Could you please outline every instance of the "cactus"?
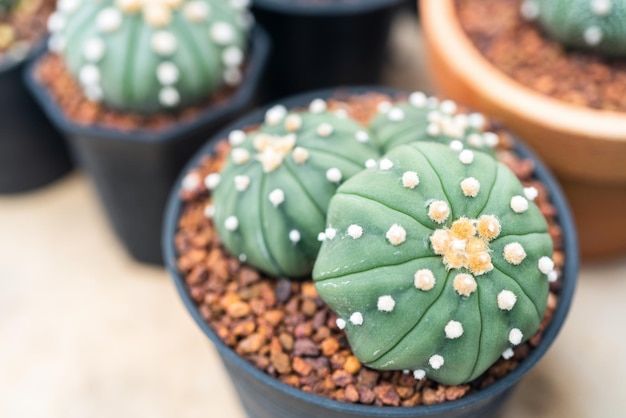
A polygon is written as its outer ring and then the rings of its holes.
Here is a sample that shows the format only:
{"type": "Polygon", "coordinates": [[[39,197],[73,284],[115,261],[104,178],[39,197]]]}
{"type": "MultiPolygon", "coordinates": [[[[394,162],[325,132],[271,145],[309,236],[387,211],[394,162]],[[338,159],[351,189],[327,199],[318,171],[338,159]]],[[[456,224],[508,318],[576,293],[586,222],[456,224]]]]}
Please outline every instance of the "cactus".
{"type": "Polygon", "coordinates": [[[610,56],[626,56],[626,0],[524,0],[521,6],[521,12],[523,17],[529,20],[537,19],[550,36],[568,46],[594,50],[610,56]]]}
{"type": "Polygon", "coordinates": [[[211,173],[204,182],[213,192],[214,223],[225,248],[241,260],[271,275],[295,278],[309,275],[320,246],[320,232],[324,230],[327,205],[337,188],[342,182],[363,169],[365,163],[372,164],[379,155],[374,144],[369,139],[369,133],[359,124],[341,112],[337,114],[328,112],[324,101],[317,99],[311,103],[308,111],[289,113],[282,105],[275,106],[266,113],[265,122],[258,130],[248,134],[236,130],[228,136],[233,147],[221,173],[211,173]]]}
{"type": "Polygon", "coordinates": [[[407,102],[394,103],[382,102],[379,106],[379,115],[374,118],[370,125],[370,129],[378,144],[385,153],[397,145],[410,143],[416,141],[433,141],[445,143],[458,150],[465,148],[481,150],[491,152],[498,142],[498,136],[490,132],[484,132],[485,119],[481,114],[473,113],[469,115],[457,114],[457,106],[453,101],[447,100],[440,103],[438,99],[427,96],[420,92],[414,92],[409,97],[407,102]]]}
{"type": "Polygon", "coordinates": [[[427,377],[444,384],[458,384],[475,379],[501,356],[508,358],[513,355],[512,347],[531,337],[537,330],[547,305],[548,281],[557,279],[552,256],[553,247],[544,217],[532,201],[538,192],[533,188],[524,188],[511,171],[488,154],[466,150],[458,152],[440,143],[417,142],[396,147],[381,159],[377,168],[365,170],[344,183],[330,202],[326,228],[334,231],[323,243],[312,274],[319,295],[338,316],[337,325],[345,330],[354,354],[366,365],[381,370],[401,369],[413,371],[415,378],[427,377]]]}
{"type": "Polygon", "coordinates": [[[237,85],[242,78],[241,67],[245,54],[248,20],[247,1],[242,0],[59,0],[57,10],[49,18],[48,25],[51,32],[50,49],[61,54],[69,71],[80,83],[86,97],[94,101],[101,101],[115,110],[148,113],[179,108],[207,99],[212,92],[226,84],[237,85]]]}
{"type": "Polygon", "coordinates": [[[18,1],[19,0],[0,0],[0,14],[5,13],[11,10],[17,5],[18,1]]]}

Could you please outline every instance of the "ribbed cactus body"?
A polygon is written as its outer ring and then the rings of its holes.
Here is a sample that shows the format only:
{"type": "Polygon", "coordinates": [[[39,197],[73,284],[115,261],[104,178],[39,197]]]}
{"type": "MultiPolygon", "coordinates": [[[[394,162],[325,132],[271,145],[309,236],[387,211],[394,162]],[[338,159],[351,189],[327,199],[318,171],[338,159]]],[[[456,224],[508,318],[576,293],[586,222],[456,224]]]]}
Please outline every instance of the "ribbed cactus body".
{"type": "Polygon", "coordinates": [[[448,100],[441,102],[433,97],[428,97],[419,91],[410,95],[407,102],[390,103],[384,102],[379,108],[379,115],[372,120],[370,128],[379,146],[385,153],[396,146],[417,141],[429,141],[440,142],[454,147],[476,149],[491,152],[498,142],[498,137],[493,133],[484,131],[485,120],[483,116],[477,113],[469,114],[457,114],[457,107],[455,103],[448,100]]]}
{"type": "Polygon", "coordinates": [[[62,54],[67,67],[80,83],[86,96],[93,101],[101,101],[118,110],[147,113],[182,107],[208,98],[211,92],[226,84],[239,84],[246,45],[247,30],[245,2],[218,0],[61,0],[55,13],[50,17],[49,26],[51,33],[50,48],[62,54]]]}
{"type": "Polygon", "coordinates": [[[607,55],[618,56],[626,56],[626,0],[525,0],[522,4],[522,15],[529,19],[538,19],[548,34],[568,46],[596,50],[607,55]]]}
{"type": "Polygon", "coordinates": [[[442,144],[424,142],[398,146],[384,156],[376,167],[362,172],[344,183],[330,202],[326,227],[335,232],[323,242],[313,273],[319,295],[339,317],[337,324],[346,331],[353,352],[364,364],[377,369],[409,369],[419,378],[426,376],[443,384],[457,384],[474,380],[500,357],[512,355],[511,348],[532,336],[537,330],[546,308],[549,278],[553,280],[552,245],[545,219],[532,201],[537,190],[524,188],[510,170],[487,154],[468,150],[457,152],[442,144]]]}
{"type": "Polygon", "coordinates": [[[222,172],[209,175],[206,181],[208,189],[213,189],[214,221],[219,235],[228,251],[247,263],[273,275],[294,278],[309,275],[320,246],[320,233],[323,233],[328,203],[341,183],[364,168],[366,161],[374,161],[378,154],[365,129],[356,122],[342,115],[338,116],[326,111],[324,102],[317,100],[311,106],[311,111],[289,113],[281,105],[267,111],[265,124],[257,131],[247,134],[236,130],[230,137],[233,147],[222,172]]]}

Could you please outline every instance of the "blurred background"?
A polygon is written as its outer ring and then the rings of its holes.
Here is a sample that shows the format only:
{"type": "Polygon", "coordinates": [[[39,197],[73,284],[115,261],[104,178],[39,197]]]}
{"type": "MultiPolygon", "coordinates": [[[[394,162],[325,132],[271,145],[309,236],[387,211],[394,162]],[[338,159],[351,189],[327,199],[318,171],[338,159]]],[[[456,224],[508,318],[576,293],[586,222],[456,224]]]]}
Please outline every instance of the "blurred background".
{"type": "MultiPolygon", "coordinates": [[[[145,265],[132,260],[113,233],[91,186],[83,173],[77,171],[48,187],[24,194],[0,197],[0,417],[13,418],[149,417],[154,418],[208,417],[245,418],[215,351],[186,311],[164,269],[145,265]]],[[[623,396],[626,378],[626,338],[622,321],[626,316],[626,256],[605,263],[583,263],[577,291],[570,315],[557,341],[544,359],[520,384],[501,416],[514,418],[599,417],[624,417],[623,396]]],[[[423,67],[423,47],[420,29],[415,12],[407,8],[395,18],[389,46],[391,57],[385,68],[384,85],[433,93],[423,67]]]]}

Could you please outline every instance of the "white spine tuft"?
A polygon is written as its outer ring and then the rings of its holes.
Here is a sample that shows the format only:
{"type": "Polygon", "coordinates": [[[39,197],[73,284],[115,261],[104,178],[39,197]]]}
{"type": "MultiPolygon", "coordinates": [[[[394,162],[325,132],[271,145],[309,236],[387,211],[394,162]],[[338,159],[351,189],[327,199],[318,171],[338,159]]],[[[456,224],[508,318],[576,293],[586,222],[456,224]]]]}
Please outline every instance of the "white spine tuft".
{"type": "Polygon", "coordinates": [[[406,241],[406,230],[401,226],[397,224],[393,224],[386,233],[386,238],[392,245],[396,246],[401,244],[406,241]]]}
{"type": "Polygon", "coordinates": [[[517,299],[516,295],[512,291],[508,290],[502,290],[497,297],[497,302],[499,309],[509,311],[515,306],[517,299]]]}
{"type": "Polygon", "coordinates": [[[383,158],[380,162],[379,164],[379,168],[382,170],[386,171],[391,169],[394,165],[392,161],[391,160],[387,158],[383,158]]]}
{"type": "Polygon", "coordinates": [[[212,190],[216,188],[219,184],[221,179],[221,175],[218,173],[210,173],[205,177],[204,182],[208,190],[212,190]]]}
{"type": "Polygon", "coordinates": [[[224,227],[229,231],[235,231],[239,227],[239,223],[238,218],[232,215],[228,217],[227,217],[224,223],[224,227]]]}
{"type": "Polygon", "coordinates": [[[432,368],[436,370],[440,369],[444,364],[444,358],[440,355],[437,354],[432,356],[429,359],[429,363],[432,368]]]}
{"type": "Polygon", "coordinates": [[[349,319],[352,324],[359,326],[363,324],[363,317],[361,313],[359,312],[355,312],[351,314],[349,319]]]}
{"type": "Polygon", "coordinates": [[[347,232],[348,234],[351,238],[356,239],[360,238],[363,234],[363,228],[359,225],[353,224],[348,227],[347,232]]]}
{"type": "Polygon", "coordinates": [[[391,295],[385,295],[379,297],[377,303],[377,307],[379,311],[386,312],[392,312],[395,306],[395,302],[391,295]]]}
{"type": "Polygon", "coordinates": [[[278,188],[271,191],[268,196],[269,201],[271,202],[274,207],[277,207],[284,202],[285,198],[285,195],[283,190],[278,188]]]}
{"type": "Polygon", "coordinates": [[[525,197],[518,195],[513,197],[512,197],[510,202],[510,206],[513,211],[517,213],[522,213],[526,211],[528,209],[529,205],[528,201],[525,197]]]}
{"type": "Polygon", "coordinates": [[[402,180],[403,187],[411,189],[413,189],[419,185],[420,181],[418,174],[414,171],[405,171],[407,172],[403,173],[402,180]]]}
{"type": "Polygon", "coordinates": [[[339,183],[342,179],[342,174],[341,172],[338,168],[334,167],[329,169],[326,172],[326,177],[329,182],[335,183],[339,183]]]}
{"type": "Polygon", "coordinates": [[[523,335],[520,329],[516,328],[513,328],[509,333],[509,342],[514,345],[518,345],[522,342],[523,338],[523,335]]]}
{"type": "Polygon", "coordinates": [[[461,323],[457,321],[451,320],[446,325],[444,329],[445,334],[447,339],[456,339],[462,336],[464,332],[464,331],[463,327],[461,323]]]}
{"type": "Polygon", "coordinates": [[[429,291],[435,286],[436,280],[432,271],[428,269],[419,269],[414,275],[414,286],[418,289],[424,291],[429,291]]]}

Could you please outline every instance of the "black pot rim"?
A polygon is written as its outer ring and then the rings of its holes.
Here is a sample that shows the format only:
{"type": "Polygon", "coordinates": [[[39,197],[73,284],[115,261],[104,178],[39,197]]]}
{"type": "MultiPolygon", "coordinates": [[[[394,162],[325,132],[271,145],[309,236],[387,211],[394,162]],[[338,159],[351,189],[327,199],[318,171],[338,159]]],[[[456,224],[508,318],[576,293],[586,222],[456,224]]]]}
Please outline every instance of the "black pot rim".
{"type": "Polygon", "coordinates": [[[57,103],[41,84],[36,80],[35,69],[47,49],[39,51],[39,55],[28,64],[24,72],[24,78],[26,86],[51,121],[64,132],[80,135],[99,136],[121,141],[130,141],[138,143],[145,143],[166,142],[183,134],[219,119],[247,103],[255,92],[267,63],[271,46],[271,42],[268,33],[258,24],[250,31],[250,44],[249,67],[242,83],[235,90],[229,99],[218,105],[208,107],[204,109],[195,117],[183,122],[172,124],[164,129],[155,130],[139,129],[128,131],[122,131],[97,125],[84,125],[78,124],[66,117],[62,112],[57,103]]]}
{"type": "Polygon", "coordinates": [[[356,3],[347,1],[335,0],[330,0],[329,4],[312,5],[305,2],[295,2],[292,0],[253,0],[253,6],[262,9],[283,14],[316,17],[348,16],[372,12],[389,7],[394,7],[404,0],[360,0],[356,3]]]}
{"type": "Polygon", "coordinates": [[[31,61],[40,54],[45,49],[47,44],[48,36],[42,34],[41,39],[33,41],[30,46],[26,54],[20,59],[16,60],[6,59],[0,60],[0,73],[8,72],[14,69],[19,69],[20,66],[31,61]]]}
{"type": "Polygon", "coordinates": [[[34,56],[34,51],[31,49],[26,56],[21,59],[17,60],[9,59],[5,58],[0,61],[0,73],[8,72],[19,67],[30,58],[34,56]]]}
{"type": "Polygon", "coordinates": [[[163,239],[162,243],[165,263],[184,304],[197,324],[216,347],[220,354],[257,379],[277,390],[299,400],[319,405],[332,410],[375,417],[403,417],[424,416],[458,410],[504,392],[509,389],[541,359],[556,338],[566,318],[573,296],[577,279],[579,260],[576,232],[570,210],[560,186],[542,161],[526,146],[515,137],[515,152],[525,158],[531,158],[535,164],[534,176],[546,185],[550,193],[551,201],[557,210],[558,220],[563,232],[563,247],[566,263],[562,272],[562,287],[560,292],[558,305],[539,345],[512,371],[488,387],[457,400],[433,405],[424,405],[413,407],[379,407],[341,402],[305,392],[285,384],[261,371],[238,355],[217,336],[201,316],[186,287],[184,279],[177,270],[174,237],[182,207],[178,194],[183,178],[189,170],[197,166],[202,156],[210,153],[217,142],[227,137],[230,131],[261,122],[265,111],[275,104],[281,104],[289,108],[300,107],[306,105],[316,98],[339,97],[370,92],[380,92],[394,97],[407,95],[408,92],[391,88],[359,86],[339,89],[323,89],[301,94],[277,101],[251,113],[237,120],[212,137],[192,158],[181,173],[169,197],[164,220],[163,239]]]}

